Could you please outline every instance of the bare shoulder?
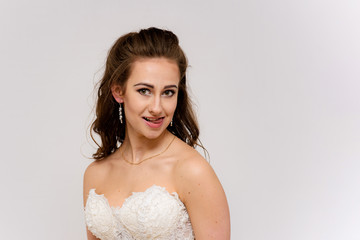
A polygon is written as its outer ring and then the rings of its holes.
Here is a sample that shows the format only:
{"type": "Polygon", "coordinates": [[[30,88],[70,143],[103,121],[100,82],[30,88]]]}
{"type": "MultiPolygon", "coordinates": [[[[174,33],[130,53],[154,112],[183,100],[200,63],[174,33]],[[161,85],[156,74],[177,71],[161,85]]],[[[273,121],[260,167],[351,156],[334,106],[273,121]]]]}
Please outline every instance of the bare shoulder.
{"type": "Polygon", "coordinates": [[[199,191],[210,186],[214,186],[221,187],[220,182],[217,177],[213,169],[206,159],[199,153],[193,148],[189,147],[188,149],[183,149],[181,156],[177,162],[175,170],[176,184],[180,196],[185,203],[188,199],[189,191],[191,194],[191,190],[199,191]]]}
{"type": "Polygon", "coordinates": [[[86,201],[88,193],[89,193],[90,189],[95,188],[101,184],[101,182],[105,177],[108,172],[110,167],[108,162],[105,160],[98,160],[93,162],[86,168],[86,169],[84,173],[83,184],[83,189],[84,205],[86,201]]]}
{"type": "Polygon", "coordinates": [[[86,169],[84,173],[84,180],[85,180],[90,183],[95,182],[97,180],[102,178],[102,176],[106,175],[110,167],[109,164],[110,163],[106,160],[99,160],[92,162],[86,169]]]}
{"type": "Polygon", "coordinates": [[[194,149],[191,150],[184,148],[175,168],[175,178],[176,186],[180,198],[187,208],[194,231],[196,239],[230,239],[230,217],[228,205],[224,190],[211,165],[194,149]]]}
{"type": "Polygon", "coordinates": [[[190,149],[192,150],[187,149],[187,151],[183,151],[181,155],[181,156],[177,162],[175,170],[176,177],[181,179],[181,181],[192,181],[198,178],[200,179],[205,176],[203,175],[210,177],[214,175],[214,171],[210,165],[195,149],[190,149]]]}

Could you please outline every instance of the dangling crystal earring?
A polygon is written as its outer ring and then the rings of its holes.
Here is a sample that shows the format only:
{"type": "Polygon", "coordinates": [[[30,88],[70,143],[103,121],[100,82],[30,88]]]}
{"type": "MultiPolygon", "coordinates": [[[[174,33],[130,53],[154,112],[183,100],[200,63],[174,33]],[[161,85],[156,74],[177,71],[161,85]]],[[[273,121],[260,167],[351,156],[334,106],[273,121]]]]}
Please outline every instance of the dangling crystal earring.
{"type": "Polygon", "coordinates": [[[122,104],[120,102],[119,107],[119,115],[120,123],[123,124],[122,108],[122,104]]]}
{"type": "Polygon", "coordinates": [[[170,123],[171,128],[173,125],[173,118],[170,123]]]}

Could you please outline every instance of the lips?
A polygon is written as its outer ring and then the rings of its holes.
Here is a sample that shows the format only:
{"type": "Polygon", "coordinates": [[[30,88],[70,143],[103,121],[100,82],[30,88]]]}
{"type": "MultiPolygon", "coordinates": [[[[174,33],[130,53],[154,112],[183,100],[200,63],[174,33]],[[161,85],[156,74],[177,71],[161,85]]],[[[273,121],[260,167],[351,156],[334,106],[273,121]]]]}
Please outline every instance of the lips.
{"type": "Polygon", "coordinates": [[[151,118],[143,117],[143,119],[147,120],[145,121],[156,123],[162,121],[162,119],[165,117],[155,118],[151,118]]]}
{"type": "Polygon", "coordinates": [[[161,126],[163,122],[164,118],[164,117],[157,118],[149,117],[151,118],[147,117],[143,117],[143,118],[148,126],[152,128],[157,128],[161,126]]]}

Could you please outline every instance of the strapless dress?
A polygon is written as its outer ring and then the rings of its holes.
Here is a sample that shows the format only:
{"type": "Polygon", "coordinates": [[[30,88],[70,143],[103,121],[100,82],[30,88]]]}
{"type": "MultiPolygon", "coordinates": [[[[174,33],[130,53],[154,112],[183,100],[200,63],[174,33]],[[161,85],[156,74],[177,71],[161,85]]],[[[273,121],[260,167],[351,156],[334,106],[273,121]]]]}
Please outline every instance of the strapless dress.
{"type": "Polygon", "coordinates": [[[88,228],[96,237],[102,240],[142,240],[146,239],[169,240],[177,239],[180,240],[194,240],[194,236],[192,227],[189,216],[185,207],[179,198],[178,194],[175,192],[171,194],[163,187],[154,185],[143,192],[134,192],[126,199],[121,207],[111,207],[104,195],[100,195],[95,192],[95,189],[91,189],[85,206],[85,221],[88,228]]]}

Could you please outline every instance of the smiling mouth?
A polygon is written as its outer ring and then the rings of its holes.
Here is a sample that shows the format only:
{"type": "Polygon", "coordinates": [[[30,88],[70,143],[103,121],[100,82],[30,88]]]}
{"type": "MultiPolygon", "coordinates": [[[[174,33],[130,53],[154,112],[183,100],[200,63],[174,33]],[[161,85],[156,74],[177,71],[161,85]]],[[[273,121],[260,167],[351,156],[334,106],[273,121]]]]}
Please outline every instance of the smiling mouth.
{"type": "Polygon", "coordinates": [[[155,118],[150,118],[144,117],[142,118],[148,122],[155,123],[160,123],[164,118],[165,117],[155,118]]]}

